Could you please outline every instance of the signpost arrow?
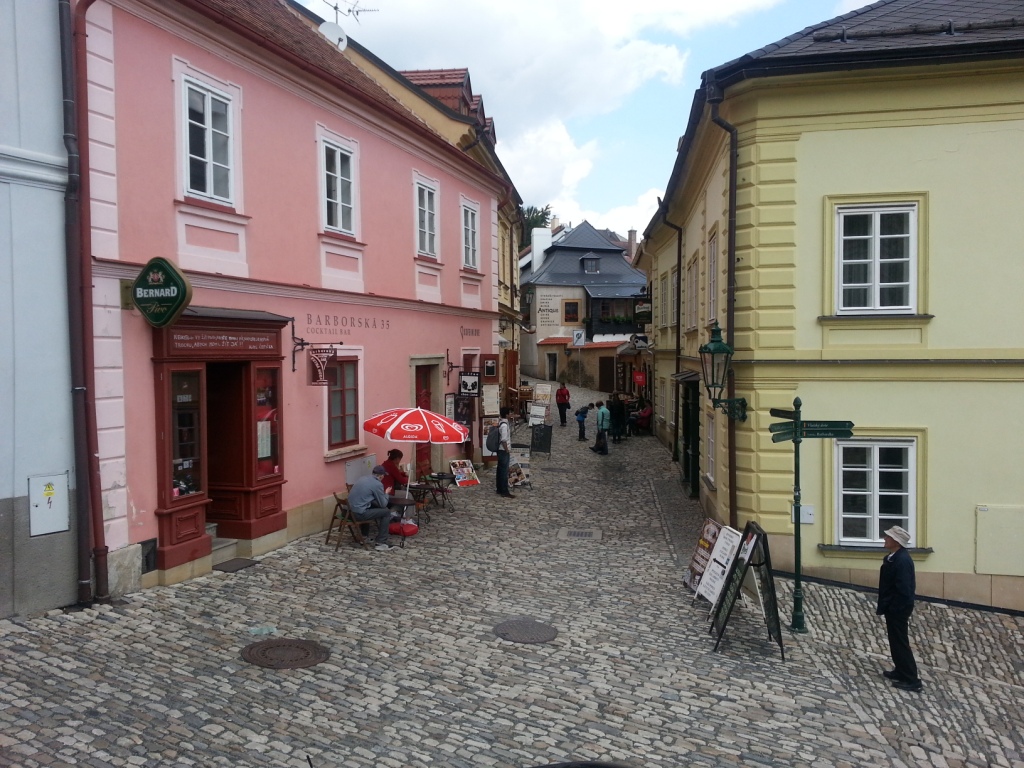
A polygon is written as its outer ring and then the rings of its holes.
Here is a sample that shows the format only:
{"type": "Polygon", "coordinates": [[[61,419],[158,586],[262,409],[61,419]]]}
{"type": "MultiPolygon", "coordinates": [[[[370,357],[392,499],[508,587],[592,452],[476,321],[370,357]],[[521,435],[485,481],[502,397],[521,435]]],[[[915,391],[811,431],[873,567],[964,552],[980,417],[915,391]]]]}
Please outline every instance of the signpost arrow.
{"type": "Polygon", "coordinates": [[[791,421],[797,419],[799,414],[794,410],[789,410],[773,408],[769,411],[771,417],[786,419],[791,421]]]}
{"type": "Polygon", "coordinates": [[[827,429],[850,430],[855,426],[853,422],[849,421],[805,421],[801,422],[806,429],[827,429]]]}
{"type": "Polygon", "coordinates": [[[774,433],[788,431],[793,431],[797,426],[792,422],[777,422],[769,425],[769,432],[774,433]]]}
{"type": "Polygon", "coordinates": [[[780,432],[772,435],[772,442],[775,443],[794,440],[796,434],[794,430],[786,432],[780,432]]]}
{"type": "Polygon", "coordinates": [[[837,438],[841,439],[848,438],[852,438],[853,434],[852,430],[846,429],[817,429],[805,427],[802,431],[802,438],[837,438]]]}

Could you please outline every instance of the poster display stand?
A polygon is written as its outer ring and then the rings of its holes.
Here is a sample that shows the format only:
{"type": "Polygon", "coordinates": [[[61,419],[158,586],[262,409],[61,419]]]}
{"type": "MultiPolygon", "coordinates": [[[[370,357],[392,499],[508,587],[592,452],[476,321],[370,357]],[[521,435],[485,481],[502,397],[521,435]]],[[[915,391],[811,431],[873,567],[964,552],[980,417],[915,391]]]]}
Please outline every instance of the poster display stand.
{"type": "Polygon", "coordinates": [[[706,518],[702,526],[701,535],[694,549],[688,569],[684,574],[684,584],[696,592],[711,557],[711,553],[722,527],[720,523],[710,518],[706,518]]]}
{"type": "Polygon", "coordinates": [[[712,614],[711,633],[717,635],[714,651],[718,649],[727,624],[740,593],[749,569],[753,569],[756,584],[761,600],[761,606],[769,637],[776,641],[785,660],[776,592],[772,574],[767,534],[757,523],[747,522],[738,555],[734,558],[724,582],[724,587],[712,614]]]}

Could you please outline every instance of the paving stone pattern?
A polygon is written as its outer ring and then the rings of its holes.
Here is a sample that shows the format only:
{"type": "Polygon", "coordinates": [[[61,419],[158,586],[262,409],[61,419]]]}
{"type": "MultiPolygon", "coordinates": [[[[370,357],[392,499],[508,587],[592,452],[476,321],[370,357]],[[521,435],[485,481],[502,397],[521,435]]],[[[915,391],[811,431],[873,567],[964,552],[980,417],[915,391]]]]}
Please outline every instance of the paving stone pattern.
{"type": "MultiPolygon", "coordinates": [[[[785,663],[752,605],[738,606],[717,654],[707,624],[708,604],[694,600],[681,581],[702,517],[678,482],[678,465],[652,437],[631,438],[602,458],[586,448],[573,424],[555,428],[551,457],[534,456],[533,489],[518,490],[513,501],[495,496],[493,471],[482,471],[480,487],[456,491],[456,511],[437,511],[405,549],[380,553],[344,546],[336,553],[319,535],[292,543],[235,574],[216,573],[173,587],[150,590],[96,608],[0,621],[0,766],[309,766],[385,767],[526,768],[575,759],[619,761],[631,766],[1024,766],[1024,618],[921,602],[911,625],[926,687],[920,695],[893,690],[879,675],[888,665],[882,622],[873,613],[873,593],[805,583],[806,635],[785,634],[785,663]],[[331,660],[308,669],[274,670],[249,665],[239,657],[243,646],[270,637],[306,638],[328,646],[331,660]],[[517,644],[494,636],[497,624],[525,616],[558,629],[551,644],[517,644]],[[601,529],[600,541],[557,539],[564,527],[601,529]]],[[[792,608],[791,581],[777,579],[784,625],[792,608]]],[[[574,406],[600,396],[571,386],[574,406]]]]}

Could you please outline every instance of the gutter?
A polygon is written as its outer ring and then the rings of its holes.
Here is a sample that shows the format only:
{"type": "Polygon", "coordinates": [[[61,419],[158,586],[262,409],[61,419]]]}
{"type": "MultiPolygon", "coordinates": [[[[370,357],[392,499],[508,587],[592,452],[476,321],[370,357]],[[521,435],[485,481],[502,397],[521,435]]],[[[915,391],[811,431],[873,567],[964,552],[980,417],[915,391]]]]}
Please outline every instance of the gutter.
{"type": "MultiPolygon", "coordinates": [[[[662,216],[664,224],[677,232],[676,284],[674,288],[679,296],[681,293],[679,282],[682,278],[682,255],[683,228],[670,222],[667,217],[667,212],[663,212],[662,216]]],[[[677,306],[675,344],[675,374],[678,375],[681,371],[682,302],[677,300],[677,306]]],[[[679,462],[679,424],[680,420],[678,412],[673,412],[673,462],[679,462]]],[[[676,392],[675,403],[679,403],[678,391],[682,383],[675,379],[674,384],[676,392]]],[[[666,300],[662,296],[662,301],[666,300]]]]}
{"type": "MultiPolygon", "coordinates": [[[[715,80],[715,70],[709,70],[705,75],[706,100],[711,109],[711,120],[729,134],[728,229],[727,245],[728,249],[726,343],[735,350],[736,256],[736,210],[738,175],[738,129],[719,115],[719,105],[724,99],[724,93],[715,80]]],[[[727,428],[729,502],[729,525],[738,529],[737,497],[736,438],[736,421],[729,417],[727,428]]],[[[735,373],[731,369],[726,393],[729,399],[735,399],[735,373]]]]}

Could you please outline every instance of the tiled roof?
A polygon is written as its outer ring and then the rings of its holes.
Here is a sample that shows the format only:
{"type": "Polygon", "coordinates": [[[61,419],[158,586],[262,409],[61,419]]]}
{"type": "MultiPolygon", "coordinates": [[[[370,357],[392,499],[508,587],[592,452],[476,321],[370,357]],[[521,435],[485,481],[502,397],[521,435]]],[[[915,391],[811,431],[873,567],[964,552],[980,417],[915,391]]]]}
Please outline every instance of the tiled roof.
{"type": "Polygon", "coordinates": [[[179,4],[191,8],[237,33],[251,35],[252,41],[276,54],[282,53],[296,57],[368,102],[405,120],[413,120],[421,129],[433,132],[422,121],[355,65],[331,43],[305,22],[281,0],[176,0],[179,4]]]}
{"type": "Polygon", "coordinates": [[[453,69],[415,70],[404,70],[400,73],[414,83],[422,87],[427,86],[462,86],[468,78],[468,68],[455,68],[453,69]]]}
{"type": "Polygon", "coordinates": [[[552,249],[577,249],[590,251],[613,252],[621,254],[623,247],[597,231],[589,222],[584,221],[564,237],[548,249],[549,253],[552,249]]]}
{"type": "Polygon", "coordinates": [[[767,66],[785,59],[820,57],[838,60],[863,58],[895,53],[923,55],[940,51],[967,54],[970,48],[975,55],[983,48],[995,52],[1003,46],[1024,42],[1024,3],[1019,0],[881,0],[870,5],[809,27],[716,68],[720,72],[755,62],[767,66]]]}
{"type": "Polygon", "coordinates": [[[546,345],[563,345],[571,343],[571,337],[548,337],[537,342],[537,346],[546,345]]]}

